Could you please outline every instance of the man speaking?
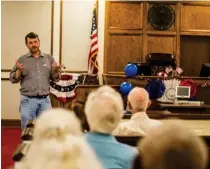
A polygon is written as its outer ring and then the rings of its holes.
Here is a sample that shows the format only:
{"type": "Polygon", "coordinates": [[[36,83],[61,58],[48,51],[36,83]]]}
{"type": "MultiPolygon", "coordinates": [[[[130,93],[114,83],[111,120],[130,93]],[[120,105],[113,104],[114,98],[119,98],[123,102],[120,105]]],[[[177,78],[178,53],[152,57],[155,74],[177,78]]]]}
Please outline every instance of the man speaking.
{"type": "Polygon", "coordinates": [[[24,129],[29,121],[37,118],[40,114],[43,111],[51,108],[51,104],[49,96],[50,88],[50,80],[59,81],[61,75],[60,73],[62,66],[57,64],[52,56],[48,54],[42,53],[39,48],[40,46],[40,41],[38,36],[35,32],[31,32],[25,36],[25,43],[30,52],[21,56],[20,56],[13,68],[10,74],[10,80],[12,83],[16,83],[20,82],[21,87],[20,89],[21,97],[20,102],[21,124],[22,129],[24,129]]]}

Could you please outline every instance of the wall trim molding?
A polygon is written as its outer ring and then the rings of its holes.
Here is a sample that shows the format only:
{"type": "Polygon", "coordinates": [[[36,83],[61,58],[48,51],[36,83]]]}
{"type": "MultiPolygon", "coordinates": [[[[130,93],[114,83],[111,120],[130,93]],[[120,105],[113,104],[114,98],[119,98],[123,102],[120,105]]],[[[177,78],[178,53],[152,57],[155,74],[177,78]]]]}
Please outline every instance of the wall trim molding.
{"type": "Polygon", "coordinates": [[[54,33],[53,35],[54,31],[54,0],[52,0],[52,4],[50,5],[52,5],[51,12],[51,54],[53,57],[53,49],[54,37],[54,33]]]}
{"type": "Polygon", "coordinates": [[[4,127],[21,127],[21,120],[17,119],[1,119],[1,126],[4,127]]]}
{"type": "Polygon", "coordinates": [[[1,72],[10,72],[12,70],[10,69],[1,69],[1,72]]]}
{"type": "Polygon", "coordinates": [[[59,47],[60,48],[59,55],[59,62],[61,65],[62,61],[62,36],[63,22],[63,1],[61,0],[60,3],[60,30],[59,35],[60,33],[59,47]]]}
{"type": "Polygon", "coordinates": [[[9,81],[11,79],[7,78],[1,78],[2,81],[9,81]]]}

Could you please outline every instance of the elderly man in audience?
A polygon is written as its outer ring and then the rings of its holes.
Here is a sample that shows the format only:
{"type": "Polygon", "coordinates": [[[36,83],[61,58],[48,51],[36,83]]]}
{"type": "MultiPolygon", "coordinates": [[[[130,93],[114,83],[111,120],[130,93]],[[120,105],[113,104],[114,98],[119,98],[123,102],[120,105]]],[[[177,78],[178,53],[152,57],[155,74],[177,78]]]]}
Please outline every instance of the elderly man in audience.
{"type": "Polygon", "coordinates": [[[90,168],[99,169],[103,169],[102,165],[98,160],[94,152],[82,135],[81,126],[79,122],[74,113],[63,109],[51,109],[40,115],[36,122],[34,134],[34,139],[31,144],[31,146],[27,154],[19,164],[14,168],[21,169],[85,169],[90,168]]]}
{"type": "Polygon", "coordinates": [[[137,157],[134,164],[133,169],[205,169],[207,165],[208,159],[208,154],[207,147],[203,141],[200,137],[196,136],[194,132],[189,130],[184,126],[182,122],[178,121],[170,120],[158,128],[153,129],[144,139],[140,141],[138,148],[140,153],[140,157],[137,157]]]}
{"type": "Polygon", "coordinates": [[[137,154],[136,149],[127,145],[119,143],[111,134],[116,127],[119,123],[123,114],[123,102],[121,97],[119,93],[118,93],[113,89],[107,86],[105,86],[100,88],[94,92],[90,93],[86,102],[85,111],[90,128],[90,133],[87,133],[86,136],[87,140],[92,147],[95,151],[100,161],[101,161],[105,168],[110,169],[130,169],[137,154]]]}
{"type": "Polygon", "coordinates": [[[138,87],[134,87],[130,92],[128,96],[128,104],[129,108],[131,111],[132,115],[129,121],[121,123],[116,129],[113,133],[115,135],[142,135],[142,136],[146,135],[149,131],[151,129],[155,127],[159,127],[162,123],[160,121],[154,120],[149,118],[146,112],[147,108],[151,105],[151,101],[149,100],[149,96],[147,91],[143,88],[138,87]]]}

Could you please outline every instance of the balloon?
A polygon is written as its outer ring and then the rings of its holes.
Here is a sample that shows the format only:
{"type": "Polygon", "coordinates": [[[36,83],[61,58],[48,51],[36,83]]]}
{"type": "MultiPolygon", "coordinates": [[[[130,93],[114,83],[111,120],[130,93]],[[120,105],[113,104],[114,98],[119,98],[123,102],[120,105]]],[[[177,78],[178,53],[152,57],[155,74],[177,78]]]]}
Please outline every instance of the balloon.
{"type": "Polygon", "coordinates": [[[138,72],[138,67],[134,64],[130,64],[132,63],[126,65],[124,70],[127,77],[128,76],[136,76],[138,72]]]}
{"type": "Polygon", "coordinates": [[[146,86],[146,89],[149,94],[150,99],[157,99],[163,96],[163,95],[165,91],[165,87],[166,89],[164,82],[163,84],[162,80],[159,80],[154,79],[150,80],[146,86]]]}
{"type": "Polygon", "coordinates": [[[120,86],[120,90],[121,94],[126,95],[131,91],[133,87],[131,83],[127,82],[123,82],[120,86]]]}

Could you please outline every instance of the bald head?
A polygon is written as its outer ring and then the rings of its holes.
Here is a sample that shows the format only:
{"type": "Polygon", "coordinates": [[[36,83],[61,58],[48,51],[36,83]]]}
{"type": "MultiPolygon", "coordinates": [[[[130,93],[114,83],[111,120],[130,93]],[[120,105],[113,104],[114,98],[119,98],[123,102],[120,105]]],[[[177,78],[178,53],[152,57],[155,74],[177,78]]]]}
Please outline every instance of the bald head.
{"type": "Polygon", "coordinates": [[[144,88],[136,87],[132,89],[128,96],[128,100],[132,110],[132,112],[135,112],[146,111],[147,108],[150,104],[149,96],[147,91],[144,88]]]}

